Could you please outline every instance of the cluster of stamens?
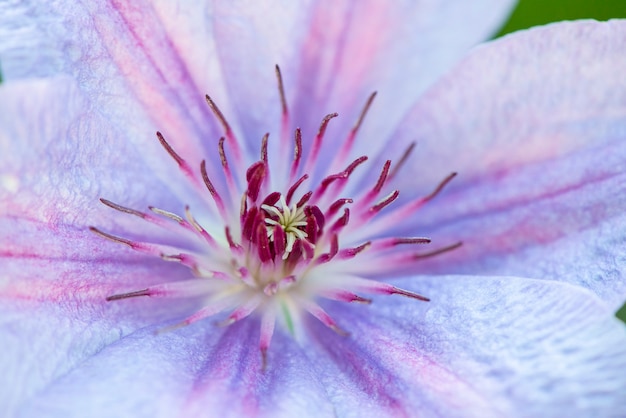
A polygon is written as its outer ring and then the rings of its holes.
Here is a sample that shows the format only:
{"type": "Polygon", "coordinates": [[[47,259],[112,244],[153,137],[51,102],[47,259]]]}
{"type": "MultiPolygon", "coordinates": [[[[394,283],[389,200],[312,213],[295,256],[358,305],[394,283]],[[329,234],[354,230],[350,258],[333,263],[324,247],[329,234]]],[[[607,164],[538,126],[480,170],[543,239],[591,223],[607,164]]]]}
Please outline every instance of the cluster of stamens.
{"type": "MultiPolygon", "coordinates": [[[[305,189],[318,157],[328,124],[337,114],[324,117],[305,162],[301,130],[296,128],[293,138],[293,158],[290,163],[271,166],[278,176],[270,178],[267,134],[262,138],[260,159],[246,167],[244,152],[223,115],[210,97],[206,96],[207,103],[224,129],[225,135],[217,142],[221,163],[220,188],[211,181],[216,167],[208,167],[204,160],[197,171],[170,146],[161,133],[157,132],[157,139],[178,165],[180,169],[207,199],[206,215],[213,220],[210,224],[201,225],[186,206],[184,217],[152,206],[149,212],[137,211],[101,198],[105,205],[183,235],[199,244],[205,250],[196,252],[151,243],[128,240],[91,227],[92,231],[106,238],[129,246],[135,250],[180,263],[191,269],[190,279],[161,283],[144,289],[108,296],[109,301],[141,296],[160,297],[186,297],[205,296],[205,306],[170,329],[187,325],[224,311],[230,312],[221,325],[229,325],[256,312],[261,319],[260,347],[264,361],[277,319],[291,332],[295,333],[303,313],[307,312],[337,333],[346,334],[319,304],[321,299],[370,304],[371,300],[358,294],[397,294],[428,302],[426,297],[367,277],[363,271],[376,266],[410,265],[423,258],[457,248],[460,243],[419,254],[409,247],[431,242],[425,237],[384,237],[384,230],[403,221],[436,195],[454,177],[454,173],[443,180],[431,194],[408,202],[384,216],[378,214],[398,199],[399,191],[392,190],[384,194],[385,187],[411,153],[414,144],[408,147],[395,166],[386,160],[374,185],[352,197],[343,197],[348,181],[368,158],[362,155],[348,164],[346,160],[365,116],[375,96],[375,92],[369,98],[357,122],[330,164],[329,173],[310,189],[305,189]],[[226,156],[227,143],[234,158],[234,165],[226,156]],[[368,252],[367,260],[353,261],[363,252],[368,252]],[[276,179],[289,179],[284,186],[276,179]],[[364,231],[374,238],[361,237],[364,231]],[[345,168],[332,171],[343,164],[345,168]]],[[[283,133],[279,150],[288,149],[289,117],[280,70],[276,67],[282,106],[283,133]]],[[[287,158],[278,151],[277,158],[287,158]]]]}

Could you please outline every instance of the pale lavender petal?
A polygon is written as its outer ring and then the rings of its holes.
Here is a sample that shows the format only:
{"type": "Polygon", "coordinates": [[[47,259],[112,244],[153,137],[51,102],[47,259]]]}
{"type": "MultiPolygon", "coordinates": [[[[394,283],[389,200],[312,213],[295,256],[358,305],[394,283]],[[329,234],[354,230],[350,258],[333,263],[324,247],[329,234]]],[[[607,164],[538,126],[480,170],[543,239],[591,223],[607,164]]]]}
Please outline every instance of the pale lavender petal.
{"type": "Polygon", "coordinates": [[[451,171],[458,171],[459,175],[443,193],[416,213],[413,233],[428,234],[439,247],[463,240],[464,246],[452,253],[425,261],[418,271],[506,274],[566,281],[592,289],[614,308],[620,307],[626,294],[623,267],[626,255],[624,237],[626,132],[626,84],[621,74],[626,72],[626,61],[623,57],[626,21],[587,22],[557,24],[512,35],[476,50],[426,95],[403,125],[389,148],[397,154],[412,140],[419,141],[412,160],[405,165],[396,185],[409,197],[416,190],[426,194],[451,171]]]}
{"type": "MultiPolygon", "coordinates": [[[[143,265],[137,261],[119,260],[98,253],[83,256],[102,257],[96,264],[93,260],[78,259],[63,253],[64,258],[56,258],[57,254],[46,254],[46,258],[33,254],[16,254],[8,258],[4,253],[0,262],[0,339],[4,352],[0,359],[0,401],[7,416],[15,416],[10,412],[25,405],[32,396],[110,344],[142,326],[163,322],[177,316],[187,315],[197,307],[197,301],[161,300],[155,305],[154,300],[138,299],[124,303],[109,303],[104,299],[113,293],[163,280],[163,276],[173,278],[181,274],[171,265],[143,265]]],[[[84,249],[84,244],[73,243],[84,249]]]]}
{"type": "Polygon", "coordinates": [[[510,417],[615,416],[626,407],[626,378],[622,372],[626,364],[626,330],[591,292],[564,284],[517,278],[505,278],[437,276],[393,281],[396,285],[423,293],[432,298],[427,307],[419,307],[414,300],[388,297],[376,299],[370,307],[329,308],[343,327],[351,331],[350,338],[341,337],[321,326],[315,326],[318,341],[306,347],[321,376],[340,417],[383,416],[510,417]]]}
{"type": "Polygon", "coordinates": [[[121,127],[113,125],[90,105],[73,81],[65,77],[50,79],[7,83],[0,86],[0,146],[7,157],[0,160],[0,216],[13,216],[51,224],[66,224],[78,228],[96,224],[103,227],[107,224],[130,225],[142,227],[142,223],[128,215],[123,215],[103,206],[97,199],[104,198],[145,211],[149,205],[180,211],[187,204],[200,209],[206,202],[189,187],[190,182],[183,176],[173,160],[161,146],[155,137],[147,142],[133,141],[121,127]]]}
{"type": "Polygon", "coordinates": [[[512,34],[479,47],[458,63],[455,68],[424,95],[399,127],[391,142],[385,144],[387,153],[399,154],[414,140],[419,144],[399,179],[414,189],[428,192],[446,175],[454,170],[461,174],[454,184],[460,186],[480,175],[511,171],[524,164],[556,158],[569,152],[604,141],[612,141],[623,136],[626,117],[626,83],[621,75],[626,69],[623,51],[626,44],[626,19],[606,22],[584,21],[558,23],[512,34]]]}
{"type": "MultiPolygon", "coordinates": [[[[146,144],[154,140],[154,132],[159,129],[176,148],[178,152],[198,163],[196,156],[205,154],[208,159],[216,153],[219,135],[216,122],[204,100],[204,94],[212,90],[222,91],[211,42],[208,5],[198,2],[150,2],[87,1],[70,3],[58,2],[21,2],[17,4],[3,3],[0,15],[8,21],[3,27],[3,70],[6,79],[59,74],[68,74],[79,81],[79,86],[93,112],[97,112],[123,129],[130,142],[146,144]],[[205,42],[197,42],[200,36],[205,42]]],[[[148,147],[145,152],[146,157],[155,158],[148,147]]]]}
{"type": "MultiPolygon", "coordinates": [[[[336,144],[356,120],[368,96],[374,91],[379,92],[373,109],[378,115],[369,117],[360,136],[366,139],[354,153],[370,153],[372,142],[384,140],[421,93],[468,48],[490,36],[505,19],[515,1],[484,0],[472,2],[435,0],[421,2],[407,1],[312,1],[294,2],[283,1],[261,2],[249,1],[216,3],[215,34],[218,54],[229,93],[235,105],[237,119],[248,140],[258,141],[266,130],[274,133],[280,110],[273,67],[277,64],[281,65],[293,125],[302,127],[306,140],[310,139],[325,114],[338,111],[340,118],[333,122],[332,143],[336,144]]],[[[331,154],[337,147],[329,145],[326,151],[331,154]]]]}
{"type": "Polygon", "coordinates": [[[165,334],[155,335],[149,330],[138,331],[106,347],[85,362],[53,382],[20,410],[21,416],[45,415],[64,417],[80,417],[86,414],[95,417],[123,416],[180,417],[195,417],[216,416],[231,417],[248,416],[252,417],[333,416],[332,407],[317,376],[311,373],[311,365],[290,337],[282,335],[276,337],[274,354],[269,357],[270,367],[263,372],[258,345],[258,325],[253,321],[238,323],[226,329],[217,328],[206,320],[204,324],[165,334]]]}
{"type": "Polygon", "coordinates": [[[510,274],[568,282],[591,289],[616,310],[622,305],[626,296],[626,277],[623,267],[626,263],[626,145],[623,138],[601,146],[589,147],[556,160],[537,163],[483,178],[446,194],[422,212],[424,226],[422,233],[432,236],[436,245],[444,245],[459,240],[464,242],[462,247],[450,253],[424,260],[418,268],[421,272],[440,273],[469,273],[510,274]]]}

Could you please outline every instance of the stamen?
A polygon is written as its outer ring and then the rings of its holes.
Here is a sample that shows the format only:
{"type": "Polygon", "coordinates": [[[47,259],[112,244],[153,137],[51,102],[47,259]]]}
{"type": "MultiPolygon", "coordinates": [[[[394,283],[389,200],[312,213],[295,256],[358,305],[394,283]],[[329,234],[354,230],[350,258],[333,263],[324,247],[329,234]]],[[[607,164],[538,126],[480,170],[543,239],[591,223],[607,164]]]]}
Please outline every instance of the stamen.
{"type": "Polygon", "coordinates": [[[121,212],[134,215],[144,219],[148,216],[144,213],[133,209],[122,206],[103,198],[98,199],[105,205],[111,208],[121,212]]]}
{"type": "Polygon", "coordinates": [[[437,249],[433,251],[425,253],[417,254],[414,255],[414,259],[422,259],[431,257],[439,255],[448,252],[452,251],[462,246],[463,243],[459,241],[459,242],[453,244],[442,248],[437,249]]]}
{"type": "Polygon", "coordinates": [[[293,195],[297,189],[303,182],[309,178],[308,174],[305,174],[299,178],[289,189],[286,196],[286,204],[290,204],[293,195]]]}
{"type": "Polygon", "coordinates": [[[338,113],[331,113],[324,117],[321,123],[317,134],[312,145],[312,148],[307,159],[305,166],[304,172],[309,173],[313,172],[314,165],[317,161],[318,154],[319,154],[326,129],[330,120],[338,116],[338,113]]]}
{"type": "Polygon", "coordinates": [[[231,128],[226,119],[221,111],[215,103],[207,93],[205,99],[211,110],[218,120],[224,129],[226,138],[228,139],[231,144],[235,158],[237,164],[241,167],[243,163],[242,160],[242,152],[240,148],[239,144],[234,135],[231,128]]]}
{"type": "Polygon", "coordinates": [[[303,306],[307,311],[321,322],[326,326],[338,334],[342,336],[346,337],[350,335],[349,333],[338,326],[336,322],[332,319],[328,313],[324,311],[321,307],[313,302],[307,301],[302,301],[303,306]]]}
{"type": "Polygon", "coordinates": [[[261,153],[260,157],[261,161],[262,161],[267,164],[268,162],[268,156],[267,147],[268,143],[269,133],[267,133],[263,136],[261,144],[261,153]]]}
{"type": "Polygon", "coordinates": [[[457,174],[458,173],[454,172],[452,173],[451,173],[441,181],[437,187],[428,195],[423,198],[422,199],[423,202],[427,202],[427,201],[431,200],[439,194],[443,189],[457,174]]]}
{"type": "Polygon", "coordinates": [[[396,164],[391,171],[389,175],[389,180],[393,179],[400,169],[406,162],[413,151],[416,145],[416,142],[412,142],[405,150],[402,155],[398,162],[396,164]]]}
{"type": "Polygon", "coordinates": [[[283,81],[282,76],[280,69],[278,65],[276,65],[275,68],[276,75],[277,79],[280,98],[281,104],[282,114],[287,116],[288,112],[287,102],[285,94],[283,81]]]}
{"type": "Polygon", "coordinates": [[[181,156],[177,154],[174,150],[158,130],[156,133],[158,139],[160,143],[170,156],[174,159],[185,176],[189,178],[195,186],[199,186],[200,184],[195,172],[193,171],[191,167],[181,156]]]}
{"type": "Polygon", "coordinates": [[[201,166],[201,173],[203,181],[210,193],[223,220],[227,222],[228,216],[222,199],[210,180],[207,173],[206,166],[206,161],[202,159],[201,166]]]}
{"type": "Polygon", "coordinates": [[[338,167],[342,165],[351,150],[358,132],[377,94],[378,93],[374,91],[368,98],[355,124],[348,135],[348,137],[344,140],[341,148],[337,154],[333,162],[330,167],[330,172],[335,171],[338,167]]]}
{"type": "Polygon", "coordinates": [[[399,195],[399,191],[395,190],[376,204],[370,208],[370,212],[375,213],[381,211],[382,209],[390,204],[397,199],[399,195]]]}
{"type": "Polygon", "coordinates": [[[291,169],[290,176],[291,180],[293,180],[297,174],[301,159],[302,153],[302,138],[301,129],[297,128],[295,131],[294,140],[294,156],[291,169]]]}
{"type": "Polygon", "coordinates": [[[320,298],[341,302],[369,304],[372,300],[359,294],[399,295],[428,302],[425,296],[382,282],[364,278],[378,274],[410,271],[418,260],[454,250],[460,243],[418,254],[412,245],[430,244],[430,239],[423,237],[390,237],[392,231],[406,221],[415,219],[414,212],[441,192],[457,173],[452,173],[442,180],[432,192],[382,216],[378,214],[398,199],[399,190],[390,191],[389,182],[406,163],[415,146],[415,142],[410,144],[394,166],[390,159],[385,161],[374,184],[351,198],[342,197],[348,181],[354,181],[356,169],[369,159],[362,155],[349,163],[356,139],[376,96],[376,91],[368,97],[354,125],[343,142],[324,144],[326,130],[337,113],[327,114],[322,120],[309,149],[303,150],[302,130],[291,128],[283,75],[277,64],[275,68],[281,111],[281,129],[279,141],[269,141],[269,132],[261,138],[259,161],[247,153],[244,143],[239,143],[224,115],[209,95],[204,98],[225,134],[216,144],[222,168],[200,161],[200,173],[175,151],[160,132],[155,133],[161,145],[207,200],[208,213],[203,213],[201,220],[207,219],[211,235],[192,215],[188,205],[184,207],[184,216],[151,206],[144,213],[101,198],[103,204],[121,213],[133,215],[176,232],[183,229],[191,241],[176,247],[121,238],[94,227],[88,228],[95,234],[138,251],[187,266],[193,279],[163,283],[137,290],[106,296],[107,302],[139,297],[201,297],[202,308],[181,322],[158,331],[171,331],[224,311],[229,315],[217,325],[226,326],[256,313],[262,318],[259,345],[264,370],[267,363],[267,353],[279,313],[290,333],[294,334],[301,315],[305,310],[339,335],[349,335],[315,302],[320,298]],[[318,161],[323,149],[332,155],[328,161],[318,161]],[[309,191],[303,185],[310,177],[317,181],[309,191]],[[340,242],[349,243],[352,247],[340,249],[340,242]],[[293,145],[293,161],[289,154],[293,145]],[[214,225],[221,218],[222,226],[214,225]],[[226,141],[231,146],[226,153],[226,141]]]}
{"type": "Polygon", "coordinates": [[[164,216],[173,220],[181,224],[182,224],[186,221],[185,220],[179,216],[171,212],[167,211],[151,206],[149,206],[149,209],[153,212],[159,215],[164,216]]]}

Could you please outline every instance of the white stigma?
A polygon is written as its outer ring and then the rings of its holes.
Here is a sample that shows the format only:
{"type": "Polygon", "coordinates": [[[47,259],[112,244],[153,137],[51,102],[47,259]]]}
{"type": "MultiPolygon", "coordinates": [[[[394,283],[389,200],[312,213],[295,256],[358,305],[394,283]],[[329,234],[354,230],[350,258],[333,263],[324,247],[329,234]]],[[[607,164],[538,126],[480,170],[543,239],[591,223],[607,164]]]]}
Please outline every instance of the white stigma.
{"type": "Polygon", "coordinates": [[[273,241],[274,237],[275,228],[279,227],[282,228],[286,235],[286,245],[285,250],[282,256],[283,260],[287,259],[292,250],[297,239],[304,239],[308,237],[308,233],[299,228],[306,227],[307,223],[303,208],[298,208],[295,202],[290,209],[283,195],[278,202],[282,208],[280,210],[276,205],[272,206],[264,204],[260,207],[270,215],[277,215],[278,221],[267,217],[265,221],[268,226],[267,230],[269,239],[273,241]]]}

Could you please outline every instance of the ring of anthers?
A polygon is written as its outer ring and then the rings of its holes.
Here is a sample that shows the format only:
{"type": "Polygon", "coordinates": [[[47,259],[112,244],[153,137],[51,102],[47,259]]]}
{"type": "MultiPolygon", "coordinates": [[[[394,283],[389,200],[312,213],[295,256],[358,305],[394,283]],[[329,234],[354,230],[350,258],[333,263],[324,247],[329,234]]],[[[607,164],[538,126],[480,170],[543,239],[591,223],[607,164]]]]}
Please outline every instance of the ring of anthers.
{"type": "Polygon", "coordinates": [[[349,180],[368,157],[362,156],[347,162],[359,129],[377,93],[369,97],[357,121],[329,163],[324,177],[308,191],[301,191],[316,167],[329,121],[337,116],[335,112],[324,117],[305,159],[303,151],[302,131],[298,128],[290,139],[289,114],[280,69],[275,66],[282,108],[282,136],[273,150],[278,160],[269,170],[268,133],[262,138],[260,158],[247,165],[243,148],[220,110],[207,94],[206,101],[224,130],[224,135],[218,142],[221,169],[202,161],[199,170],[195,169],[169,145],[161,133],[157,132],[159,142],[191,183],[207,200],[204,218],[211,220],[201,224],[186,206],[184,217],[152,206],[148,212],[132,209],[101,198],[103,204],[120,212],[132,215],[194,241],[199,250],[193,251],[119,237],[90,226],[95,234],[140,251],[188,266],[191,273],[188,279],[161,283],[141,289],[109,296],[106,300],[113,301],[143,296],[189,298],[203,296],[203,307],[180,322],[163,330],[169,330],[188,325],[225,311],[230,313],[219,325],[229,325],[255,313],[260,319],[259,347],[265,367],[267,353],[277,320],[293,334],[301,328],[304,314],[310,314],[329,328],[343,335],[348,335],[322,307],[319,301],[326,299],[344,302],[370,303],[371,299],[363,297],[358,293],[391,295],[396,294],[428,302],[427,297],[369,278],[373,275],[383,276],[398,269],[405,269],[422,259],[455,249],[462,243],[456,243],[427,252],[416,253],[412,246],[430,243],[430,239],[422,237],[386,237],[383,232],[403,222],[439,193],[456,174],[450,174],[428,195],[414,199],[385,214],[379,214],[399,197],[399,190],[382,192],[413,151],[415,143],[409,144],[393,169],[390,160],[386,161],[372,187],[350,198],[343,195],[349,180]],[[219,177],[221,181],[216,188],[211,178],[219,177]],[[227,143],[233,158],[232,162],[226,155],[227,143]],[[292,161],[286,153],[292,142],[292,161]],[[368,257],[357,257],[366,252],[368,257]]]}

